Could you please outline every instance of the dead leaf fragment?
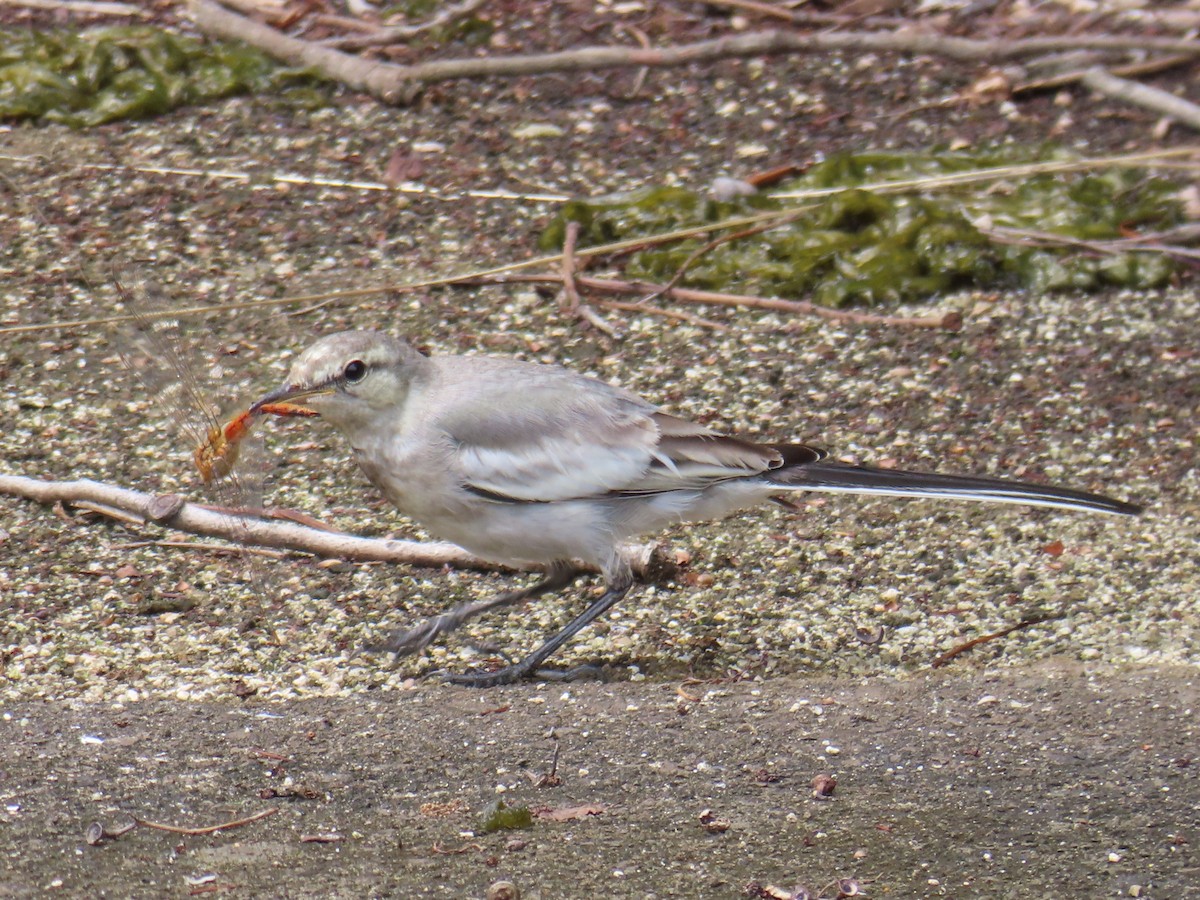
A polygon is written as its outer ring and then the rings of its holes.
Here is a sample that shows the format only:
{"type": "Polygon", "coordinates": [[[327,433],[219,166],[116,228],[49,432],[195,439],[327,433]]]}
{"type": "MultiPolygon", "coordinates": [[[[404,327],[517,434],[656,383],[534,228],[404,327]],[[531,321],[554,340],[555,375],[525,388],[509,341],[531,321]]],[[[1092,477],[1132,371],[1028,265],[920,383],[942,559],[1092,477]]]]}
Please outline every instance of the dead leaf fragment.
{"type": "Polygon", "coordinates": [[[584,804],[576,806],[553,808],[540,808],[533,811],[536,818],[550,821],[561,822],[584,819],[590,816],[599,816],[608,809],[604,804],[584,804]]]}
{"type": "Polygon", "coordinates": [[[716,817],[714,813],[709,809],[704,809],[699,816],[699,820],[704,829],[710,833],[723,833],[730,828],[730,822],[716,817]]]}

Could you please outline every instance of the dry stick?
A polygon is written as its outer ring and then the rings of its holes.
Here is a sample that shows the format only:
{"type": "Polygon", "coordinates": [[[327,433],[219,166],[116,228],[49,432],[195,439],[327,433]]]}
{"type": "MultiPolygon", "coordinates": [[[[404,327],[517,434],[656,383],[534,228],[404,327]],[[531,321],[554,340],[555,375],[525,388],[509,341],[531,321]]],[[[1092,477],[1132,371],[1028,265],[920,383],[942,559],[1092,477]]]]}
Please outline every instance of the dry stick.
{"type": "MultiPolygon", "coordinates": [[[[201,304],[169,310],[160,314],[121,314],[66,320],[0,326],[0,335],[112,325],[130,321],[146,321],[161,317],[181,317],[302,304],[312,304],[330,300],[348,300],[392,292],[406,292],[450,285],[559,263],[561,255],[551,254],[457,275],[430,278],[414,282],[377,284],[363,288],[222,303],[201,304]]],[[[1040,174],[1088,171],[1098,168],[1155,166],[1173,167],[1172,159],[1200,154],[1200,146],[1185,146],[1106,157],[1000,166],[971,172],[857,185],[852,189],[892,194],[920,190],[941,190],[1000,179],[1027,178],[1040,174]]],[[[719,222],[682,228],[648,238],[640,237],[577,250],[579,257],[611,256],[635,248],[668,243],[726,228],[746,226],[800,210],[793,208],[737,217],[719,222]]],[[[817,189],[776,194],[779,199],[818,199],[850,188],[817,189]]],[[[89,165],[78,168],[111,168],[105,166],[89,165]]],[[[315,179],[296,179],[301,183],[313,183],[315,179]]]]}
{"type": "Polygon", "coordinates": [[[662,289],[643,298],[645,302],[654,299],[662,293],[674,289],[696,261],[721,245],[759,234],[795,221],[808,210],[804,210],[785,215],[778,220],[774,220],[713,239],[696,250],[685,259],[662,289]]]}
{"type": "Polygon", "coordinates": [[[329,14],[315,14],[310,22],[316,25],[329,26],[371,35],[377,34],[381,29],[381,25],[358,18],[329,14]]]}
{"type": "Polygon", "coordinates": [[[216,825],[193,828],[187,828],[152,822],[133,816],[129,817],[139,826],[173,833],[191,836],[198,836],[247,825],[279,812],[279,807],[273,807],[245,818],[216,825]]]}
{"type": "Polygon", "coordinates": [[[624,311],[639,313],[673,319],[697,326],[720,332],[727,332],[731,330],[728,325],[682,311],[667,309],[652,305],[643,301],[631,302],[620,301],[607,298],[601,298],[594,301],[602,307],[624,311]]]}
{"type": "MultiPolygon", "coordinates": [[[[320,556],[359,561],[379,561],[434,568],[449,566],[490,571],[511,569],[475,557],[456,545],[448,543],[365,538],[340,532],[322,531],[291,522],[276,522],[227,514],[186,502],[176,495],[155,495],[91,480],[49,481],[14,475],[0,475],[0,494],[16,496],[46,504],[88,502],[98,503],[140,516],[146,522],[194,534],[225,539],[233,542],[305,552],[320,556]]],[[[638,576],[652,580],[660,573],[671,569],[671,563],[655,544],[638,544],[622,548],[638,576]]]]}
{"type": "Polygon", "coordinates": [[[931,668],[941,668],[958,656],[980,645],[1006,636],[1016,631],[1049,621],[1065,618],[1065,613],[1056,613],[1025,619],[1013,625],[992,633],[986,634],[959,645],[935,658],[931,663],[931,668]]]}
{"type": "Polygon", "coordinates": [[[103,2],[103,0],[0,0],[0,6],[10,6],[35,9],[44,9],[86,15],[109,16],[123,16],[145,18],[153,13],[134,5],[120,2],[103,2]]]}
{"type": "Polygon", "coordinates": [[[292,65],[309,66],[355,90],[361,90],[389,104],[411,101],[420,84],[463,78],[508,77],[567,71],[584,71],[635,66],[672,67],[732,58],[841,50],[886,51],[944,56],[965,61],[996,61],[1067,49],[1144,50],[1200,55],[1200,43],[1183,39],[1117,36],[1028,38],[1010,41],[987,41],[907,31],[801,33],[796,31],[768,30],[655,49],[620,47],[587,47],[543,54],[440,60],[405,66],[363,59],[292,37],[223,8],[210,0],[189,0],[189,10],[198,28],[219,37],[245,41],[292,65]]]}
{"type": "Polygon", "coordinates": [[[571,221],[566,225],[560,266],[562,285],[562,300],[561,307],[566,312],[574,314],[582,304],[574,282],[575,270],[575,264],[574,253],[580,228],[579,222],[571,221]]]}
{"type": "Polygon", "coordinates": [[[791,21],[795,14],[791,11],[761,0],[705,0],[705,6],[726,7],[751,12],[771,18],[781,19],[785,21],[791,21]]]}
{"type": "MultiPolygon", "coordinates": [[[[1117,240],[1087,240],[1048,232],[999,226],[989,228],[979,228],[980,233],[989,239],[999,243],[1021,246],[1068,246],[1106,255],[1117,255],[1129,253],[1151,253],[1173,256],[1194,261],[1200,260],[1200,251],[1192,248],[1162,243],[1162,238],[1170,236],[1171,231],[1117,240]]],[[[1184,237],[1192,236],[1185,230],[1184,237]]]]}
{"type": "Polygon", "coordinates": [[[579,222],[569,222],[566,228],[560,269],[563,301],[561,305],[564,311],[582,319],[613,339],[619,339],[621,333],[582,301],[576,287],[576,272],[575,251],[580,229],[579,222]]]}
{"type": "Polygon", "coordinates": [[[766,17],[785,20],[797,25],[808,24],[839,26],[866,20],[873,24],[911,26],[912,20],[892,17],[869,15],[850,16],[833,13],[825,13],[784,9],[773,4],[754,0],[704,0],[704,6],[728,7],[762,15],[766,17]]]}
{"type": "MultiPolygon", "coordinates": [[[[651,49],[651,43],[647,34],[638,27],[628,24],[618,24],[615,30],[616,34],[630,33],[643,49],[651,49]]],[[[649,68],[644,66],[638,69],[631,87],[624,95],[624,99],[636,99],[649,75],[649,68]]]]}
{"type": "MultiPolygon", "coordinates": [[[[666,291],[664,295],[680,301],[700,304],[757,308],[801,315],[810,315],[835,321],[893,326],[935,328],[953,331],[961,329],[963,322],[961,313],[957,310],[929,316],[890,316],[829,308],[809,302],[722,293],[677,287],[666,291]]],[[[589,289],[622,293],[654,290],[659,286],[651,284],[585,277],[579,280],[580,285],[589,289]]]]}
{"type": "MultiPolygon", "coordinates": [[[[1176,67],[1194,62],[1196,57],[1190,54],[1176,54],[1127,65],[1108,67],[1108,71],[1114,76],[1131,77],[1156,74],[1176,67]]],[[[1018,94],[1046,90],[1062,87],[1081,81],[1091,67],[1063,72],[1059,74],[1018,84],[1012,88],[1012,94],[1018,94]]]]}
{"type": "Polygon", "coordinates": [[[283,16],[286,12],[287,0],[220,0],[225,6],[240,10],[245,13],[259,16],[266,15],[273,19],[283,16]]]}
{"type": "MultiPolygon", "coordinates": [[[[576,279],[579,287],[598,292],[643,295],[651,291],[684,302],[711,305],[757,308],[800,315],[811,315],[835,321],[905,327],[938,328],[957,332],[962,326],[962,314],[956,311],[928,316],[907,317],[882,315],[824,307],[810,302],[723,293],[677,287],[667,290],[664,286],[643,282],[581,276],[576,279]]],[[[456,285],[504,284],[509,283],[556,284],[561,280],[555,275],[510,274],[505,275],[464,278],[450,283],[456,285]]]]}
{"type": "Polygon", "coordinates": [[[431,19],[416,24],[395,26],[376,29],[365,35],[357,35],[331,39],[321,42],[326,46],[347,50],[353,50],[408,41],[424,32],[440,26],[467,15],[483,5],[483,0],[462,0],[462,2],[448,4],[431,19]]]}
{"type": "Polygon", "coordinates": [[[1092,67],[1081,77],[1081,84],[1108,97],[1166,115],[1194,129],[1200,129],[1200,106],[1166,91],[1113,75],[1101,67],[1092,67]]]}

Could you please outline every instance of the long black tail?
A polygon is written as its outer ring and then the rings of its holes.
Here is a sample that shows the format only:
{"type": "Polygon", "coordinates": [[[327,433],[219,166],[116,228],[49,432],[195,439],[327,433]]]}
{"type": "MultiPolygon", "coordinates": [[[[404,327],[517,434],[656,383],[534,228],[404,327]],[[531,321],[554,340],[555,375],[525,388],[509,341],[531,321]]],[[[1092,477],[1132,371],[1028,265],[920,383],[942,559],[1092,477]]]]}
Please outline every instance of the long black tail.
{"type": "Polygon", "coordinates": [[[1143,511],[1141,506],[1086,492],[987,477],[959,476],[855,466],[826,459],[788,465],[769,473],[768,477],[786,488],[821,492],[854,493],[912,498],[947,498],[1082,510],[1111,514],[1135,515],[1143,511]]]}

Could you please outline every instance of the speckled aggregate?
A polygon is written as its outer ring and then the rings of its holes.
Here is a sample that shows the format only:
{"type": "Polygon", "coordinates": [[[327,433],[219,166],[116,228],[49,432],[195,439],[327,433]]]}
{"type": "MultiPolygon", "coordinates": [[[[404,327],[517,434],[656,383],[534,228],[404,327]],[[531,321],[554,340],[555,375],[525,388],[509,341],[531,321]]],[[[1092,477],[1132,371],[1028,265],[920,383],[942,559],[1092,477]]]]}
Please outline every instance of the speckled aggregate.
{"type": "MultiPolygon", "coordinates": [[[[699,311],[731,327],[721,333],[649,316],[627,318],[627,338],[615,344],[560,314],[552,297],[513,287],[378,295],[286,317],[273,308],[196,319],[189,339],[199,350],[218,351],[227,382],[210,390],[233,399],[273,386],[313,335],[350,326],[393,329],[435,352],[506,354],[565,365],[630,387],[672,410],[753,437],[810,441],[855,461],[1049,480],[1146,503],[1150,511],[1138,520],[884,499],[813,498],[799,514],[765,508],[719,524],[682,527],[660,537],[692,558],[677,582],[644,588],[560,655],[564,665],[601,658],[641,678],[806,672],[885,676],[920,670],[952,646],[1036,614],[1063,615],[959,658],[957,666],[1007,665],[1054,655],[1108,662],[1200,663],[1200,480],[1194,459],[1200,443],[1200,304],[1190,290],[1134,295],[1032,297],[1001,293],[939,297],[931,308],[964,310],[962,334],[854,326],[733,310],[699,311]],[[860,631],[881,628],[879,643],[863,642],[860,631]]],[[[675,127],[654,117],[634,127],[629,161],[606,149],[627,114],[605,99],[551,110],[564,135],[519,141],[481,127],[495,154],[443,131],[454,111],[384,111],[348,103],[295,115],[249,101],[94,133],[8,132],[7,151],[39,159],[0,165],[20,191],[23,212],[2,223],[0,315],[4,324],[92,317],[113,309],[112,271],[150,278],[181,304],[224,302],[426,278],[528,256],[548,205],[463,198],[460,191],[490,186],[603,194],[651,178],[686,181],[711,177],[800,131],[794,112],[817,101],[777,84],[738,120],[732,153],[724,130],[686,138],[671,159],[655,158],[652,142],[675,127]],[[394,142],[442,141],[425,166],[439,198],[77,168],[91,161],[375,178],[394,142]]],[[[439,668],[465,669],[503,649],[519,656],[580,609],[586,586],[515,613],[485,618],[419,658],[394,665],[359,651],[364,642],[456,602],[502,589],[523,576],[414,570],[381,565],[318,567],[315,560],[254,558],[144,543],[177,536],[0,497],[0,696],[126,701],[150,697],[207,698],[247,689],[273,699],[402,688],[409,679],[439,668]],[[145,612],[166,597],[178,610],[145,612]]],[[[47,478],[94,478],[154,491],[195,491],[179,437],[153,395],[121,368],[113,331],[92,327],[0,336],[0,456],[5,471],[47,478]]],[[[368,488],[338,437],[319,423],[271,423],[269,497],[357,533],[421,536],[368,488]]],[[[483,119],[503,103],[484,96],[483,119]]]]}

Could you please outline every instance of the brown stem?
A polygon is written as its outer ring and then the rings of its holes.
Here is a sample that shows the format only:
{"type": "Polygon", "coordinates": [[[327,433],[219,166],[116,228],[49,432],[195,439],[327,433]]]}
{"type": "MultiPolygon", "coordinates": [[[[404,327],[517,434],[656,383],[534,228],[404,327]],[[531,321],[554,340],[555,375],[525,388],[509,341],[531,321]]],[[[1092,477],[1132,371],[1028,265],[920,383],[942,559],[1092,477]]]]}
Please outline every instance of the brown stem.
{"type": "MultiPolygon", "coordinates": [[[[963,326],[961,313],[954,311],[928,316],[904,317],[828,308],[810,302],[723,293],[678,287],[669,289],[664,285],[641,282],[583,276],[576,279],[578,286],[591,291],[642,296],[648,293],[690,303],[763,309],[800,315],[815,316],[836,321],[903,327],[939,328],[949,331],[957,331],[963,326]]],[[[538,284],[559,284],[559,276],[512,273],[496,276],[476,277],[454,281],[452,285],[469,286],[484,284],[525,283],[538,284]]]]}
{"type": "Polygon", "coordinates": [[[1115,76],[1101,67],[1092,67],[1081,77],[1081,84],[1105,96],[1167,116],[1194,129],[1200,129],[1200,106],[1166,91],[1138,82],[1115,76]]]}
{"type": "Polygon", "coordinates": [[[931,663],[931,668],[941,668],[958,656],[984,643],[999,639],[1012,633],[1038,624],[1063,618],[1064,614],[1058,613],[1029,618],[995,632],[986,634],[959,645],[935,658],[931,663]]]}
{"type": "Polygon", "coordinates": [[[193,836],[210,834],[215,832],[247,825],[279,812],[279,807],[273,807],[248,817],[241,819],[210,826],[187,828],[153,822],[130,816],[138,826],[179,834],[193,836]]]}
{"type": "MultiPolygon", "coordinates": [[[[0,474],[0,493],[20,497],[44,504],[91,502],[114,508],[139,517],[144,521],[186,532],[246,544],[305,552],[324,557],[361,561],[381,561],[433,568],[448,566],[493,571],[506,568],[480,559],[451,543],[366,538],[341,532],[323,531],[292,522],[269,521],[219,512],[188,502],[171,503],[169,516],[155,515],[154,510],[162,504],[162,497],[93,480],[47,481],[21,476],[0,474]]],[[[637,544],[623,548],[636,574],[654,580],[673,568],[655,544],[637,544]]]]}
{"type": "MultiPolygon", "coordinates": [[[[1193,54],[1176,54],[1127,65],[1108,67],[1108,71],[1114,75],[1127,78],[1157,74],[1176,67],[1194,62],[1196,58],[1193,54]]],[[[1090,69],[1089,67],[1068,71],[1015,85],[1012,89],[1013,95],[1063,87],[1081,81],[1090,69]]]]}
{"type": "Polygon", "coordinates": [[[844,50],[937,55],[965,61],[999,61],[1067,49],[1144,50],[1200,55],[1200,44],[1188,39],[1112,36],[1044,37],[1013,40],[980,40],[907,30],[809,33],[784,29],[772,29],[653,49],[600,46],[540,54],[437,60],[406,66],[362,59],[298,39],[223,8],[210,0],[189,0],[189,10],[199,29],[220,37],[248,42],[292,65],[309,66],[342,83],[392,104],[410,102],[421,84],[464,78],[503,77],[627,67],[675,67],[724,59],[844,50]]]}
{"type": "Polygon", "coordinates": [[[576,286],[576,274],[577,268],[575,251],[580,230],[580,223],[571,221],[567,224],[560,267],[563,302],[562,306],[565,311],[585,321],[611,338],[618,339],[620,335],[616,328],[606,321],[581,299],[576,286]]]}

